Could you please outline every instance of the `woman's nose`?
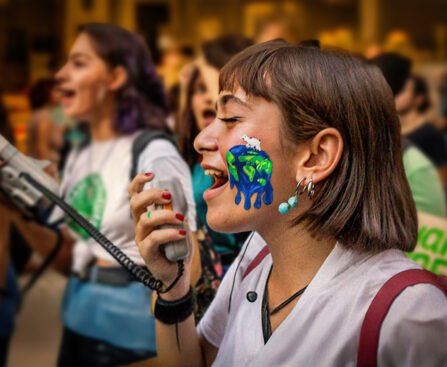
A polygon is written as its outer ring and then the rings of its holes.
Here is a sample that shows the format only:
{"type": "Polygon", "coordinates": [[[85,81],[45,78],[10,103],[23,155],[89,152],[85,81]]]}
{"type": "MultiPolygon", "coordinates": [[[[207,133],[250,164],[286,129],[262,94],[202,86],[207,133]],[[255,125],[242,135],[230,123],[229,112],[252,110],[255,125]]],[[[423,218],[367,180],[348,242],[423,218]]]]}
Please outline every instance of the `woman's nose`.
{"type": "Polygon", "coordinates": [[[214,121],[200,132],[197,136],[194,141],[194,148],[198,153],[202,155],[207,152],[210,152],[218,150],[217,138],[218,132],[218,128],[216,125],[216,121],[214,121]]]}
{"type": "Polygon", "coordinates": [[[67,69],[67,65],[64,65],[56,72],[54,76],[56,83],[60,83],[66,79],[67,69]]]}
{"type": "Polygon", "coordinates": [[[209,106],[213,106],[213,102],[214,102],[212,98],[212,96],[210,92],[206,91],[204,95],[204,102],[209,106]]]}

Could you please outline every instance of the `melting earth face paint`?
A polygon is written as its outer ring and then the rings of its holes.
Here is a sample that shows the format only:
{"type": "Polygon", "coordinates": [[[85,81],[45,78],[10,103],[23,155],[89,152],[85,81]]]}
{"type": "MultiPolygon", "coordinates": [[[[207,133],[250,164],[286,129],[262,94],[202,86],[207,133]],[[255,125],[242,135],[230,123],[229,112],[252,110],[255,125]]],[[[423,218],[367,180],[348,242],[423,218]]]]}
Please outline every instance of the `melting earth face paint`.
{"type": "Polygon", "coordinates": [[[251,145],[238,145],[230,149],[226,155],[230,176],[230,188],[236,187],[238,191],[234,202],[238,205],[241,201],[241,194],[244,194],[244,209],[249,210],[251,207],[251,199],[253,195],[257,195],[253,206],[259,210],[263,201],[266,206],[273,202],[273,189],[270,181],[272,172],[272,163],[267,153],[257,149],[251,145]]]}

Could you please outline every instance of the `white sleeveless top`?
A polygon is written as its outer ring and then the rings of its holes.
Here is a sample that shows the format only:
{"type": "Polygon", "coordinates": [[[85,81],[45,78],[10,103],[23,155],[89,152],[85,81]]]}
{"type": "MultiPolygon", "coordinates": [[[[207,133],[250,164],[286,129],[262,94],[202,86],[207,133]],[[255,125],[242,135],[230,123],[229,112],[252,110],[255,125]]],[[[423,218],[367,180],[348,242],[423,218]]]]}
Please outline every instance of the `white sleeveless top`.
{"type": "MultiPolygon", "coordinates": [[[[87,218],[113,243],[121,249],[134,261],[139,264],[144,264],[134,240],[135,236],[133,224],[131,217],[128,190],[130,179],[132,145],[137,134],[102,142],[93,142],[83,149],[71,152],[68,158],[63,175],[61,187],[61,194],[65,200],[87,218]]],[[[192,190],[192,181],[189,168],[172,143],[162,138],[151,142],[140,155],[138,162],[137,172],[154,172],[156,177],[166,179],[175,178],[181,182],[188,207],[187,213],[183,213],[191,231],[196,231],[196,213],[192,190]]],[[[78,227],[69,220],[65,222],[77,240],[74,250],[72,271],[80,271],[94,258],[102,259],[111,262],[115,261],[102,247],[87,235],[78,227]]],[[[51,216],[51,221],[55,221],[65,216],[60,209],[56,207],[51,216]]]]}

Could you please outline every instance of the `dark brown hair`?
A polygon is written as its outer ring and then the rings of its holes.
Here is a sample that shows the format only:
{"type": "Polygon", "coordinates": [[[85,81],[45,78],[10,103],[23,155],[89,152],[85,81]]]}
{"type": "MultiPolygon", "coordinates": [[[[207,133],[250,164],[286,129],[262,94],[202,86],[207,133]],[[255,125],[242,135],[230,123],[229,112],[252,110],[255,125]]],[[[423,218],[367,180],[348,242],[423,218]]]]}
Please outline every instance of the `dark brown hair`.
{"type": "Polygon", "coordinates": [[[166,130],[165,120],[167,112],[167,100],[161,79],[157,73],[148,48],[143,39],[137,35],[113,24],[97,23],[89,23],[81,27],[79,32],[87,34],[92,41],[95,49],[101,59],[111,68],[118,66],[124,67],[128,75],[128,80],[117,92],[117,117],[114,127],[117,132],[124,134],[131,134],[139,129],[148,128],[154,130],[166,130]]]}
{"type": "Polygon", "coordinates": [[[253,46],[235,56],[220,72],[219,89],[233,91],[238,85],[249,95],[261,97],[276,104],[283,113],[282,134],[285,148],[292,144],[293,150],[298,145],[314,137],[321,130],[330,127],[337,129],[344,140],[344,149],[338,166],[328,178],[317,185],[316,193],[309,210],[295,219],[293,224],[304,223],[312,235],[319,237],[334,237],[346,247],[367,251],[380,251],[391,248],[397,248],[407,251],[414,249],[417,235],[417,214],[403,167],[399,120],[394,107],[393,95],[379,69],[343,52],[323,50],[315,47],[293,46],[284,41],[276,40],[253,46]]]}
{"type": "Polygon", "coordinates": [[[190,167],[191,167],[198,162],[198,154],[195,150],[193,144],[194,139],[199,133],[199,131],[192,107],[192,100],[194,93],[195,84],[200,75],[198,68],[194,68],[186,86],[185,93],[186,97],[184,110],[181,111],[181,115],[176,126],[176,131],[178,135],[178,144],[183,157],[190,167]]]}

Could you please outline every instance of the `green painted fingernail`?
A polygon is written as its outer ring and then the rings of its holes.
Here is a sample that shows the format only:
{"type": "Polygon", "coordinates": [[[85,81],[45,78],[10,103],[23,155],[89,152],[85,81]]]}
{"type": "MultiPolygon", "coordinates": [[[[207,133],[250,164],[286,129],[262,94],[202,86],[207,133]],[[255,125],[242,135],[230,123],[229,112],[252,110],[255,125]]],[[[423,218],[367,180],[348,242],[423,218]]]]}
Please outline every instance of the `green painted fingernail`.
{"type": "Polygon", "coordinates": [[[151,218],[151,213],[149,210],[147,213],[147,218],[151,218]]]}

